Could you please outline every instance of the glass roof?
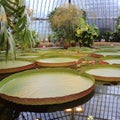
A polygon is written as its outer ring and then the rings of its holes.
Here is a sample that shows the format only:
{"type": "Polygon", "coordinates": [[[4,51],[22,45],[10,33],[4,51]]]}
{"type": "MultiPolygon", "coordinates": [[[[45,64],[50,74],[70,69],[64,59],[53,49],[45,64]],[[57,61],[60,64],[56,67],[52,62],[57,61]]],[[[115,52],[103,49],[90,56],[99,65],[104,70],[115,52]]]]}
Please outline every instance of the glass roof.
{"type": "MultiPolygon", "coordinates": [[[[86,11],[89,18],[94,17],[92,18],[96,17],[109,18],[114,18],[118,17],[119,14],[120,16],[120,1],[118,0],[71,0],[71,3],[76,5],[77,7],[86,11]]],[[[69,2],[65,0],[26,0],[26,6],[32,10],[34,11],[34,17],[47,18],[47,15],[55,8],[65,4],[69,2]]]]}
{"type": "Polygon", "coordinates": [[[104,30],[108,30],[112,31],[115,30],[117,22],[118,15],[119,17],[120,15],[120,0],[25,0],[26,6],[31,12],[32,10],[32,17],[36,18],[32,21],[32,29],[39,33],[40,35],[45,36],[51,33],[51,28],[50,30],[49,24],[47,20],[47,17],[50,12],[55,9],[55,8],[70,2],[75,5],[80,9],[82,9],[86,11],[87,19],[86,19],[89,24],[93,24],[92,23],[96,24],[99,28],[99,29],[103,31],[104,30]]]}

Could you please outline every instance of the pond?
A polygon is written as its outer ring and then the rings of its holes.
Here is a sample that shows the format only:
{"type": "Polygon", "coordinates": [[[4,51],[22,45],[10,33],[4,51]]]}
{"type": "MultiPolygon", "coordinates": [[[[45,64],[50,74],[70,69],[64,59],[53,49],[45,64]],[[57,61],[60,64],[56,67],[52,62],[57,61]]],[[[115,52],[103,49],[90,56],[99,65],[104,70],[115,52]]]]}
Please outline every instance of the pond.
{"type": "MultiPolygon", "coordinates": [[[[119,119],[120,101],[120,83],[119,81],[115,81],[115,79],[111,79],[111,81],[96,81],[95,84],[94,90],[90,91],[89,90],[90,86],[94,85],[94,83],[91,83],[91,77],[85,76],[80,73],[82,67],[80,63],[79,62],[80,66],[78,72],[81,74],[78,77],[78,73],[74,72],[72,73],[65,70],[69,68],[62,68],[62,72],[58,72],[57,69],[59,68],[54,68],[56,70],[52,72],[46,71],[46,70],[50,68],[43,68],[47,69],[41,74],[40,70],[43,70],[42,66],[38,69],[35,65],[33,69],[34,70],[29,70],[22,72],[20,72],[11,76],[7,77],[0,82],[1,84],[0,91],[3,95],[0,100],[0,119],[7,120],[11,119],[16,120],[59,120],[61,119],[70,120],[73,115],[75,120],[85,119],[86,120],[89,115],[92,115],[96,120],[99,119],[107,119],[114,120],[119,119]],[[54,104],[50,104],[54,101],[45,101],[45,99],[41,102],[39,101],[43,98],[50,98],[49,100],[55,100],[54,104]],[[63,96],[68,96],[63,98],[66,98],[60,103],[57,98],[62,98],[62,95],[63,96]],[[74,96],[78,92],[80,96],[76,98],[74,96]],[[66,109],[71,108],[72,111],[68,112],[67,113],[66,109]],[[34,98],[40,100],[36,102],[33,101],[33,100],[34,98]],[[77,111],[77,108],[82,110],[81,112],[77,111]],[[87,91],[88,94],[82,94],[85,92],[83,91],[87,91]],[[68,99],[70,95],[71,97],[72,95],[72,99],[68,99]],[[22,104],[21,99],[25,100],[22,104]],[[32,102],[28,102],[31,98],[32,102]],[[87,84],[86,81],[90,81],[87,84]],[[16,99],[10,99],[13,98],[16,97],[16,99]],[[7,97],[3,96],[6,95],[7,97]],[[36,71],[36,73],[33,72],[36,71]],[[37,90],[38,92],[35,91],[37,90]],[[45,94],[48,93],[50,94],[45,94]]],[[[119,76],[119,71],[118,69],[112,70],[114,69],[103,69],[97,72],[96,68],[95,71],[98,73],[105,74],[109,75],[109,77],[113,75],[112,72],[116,77],[116,73],[119,76]]],[[[49,61],[47,57],[45,59],[41,58],[35,60],[40,62],[42,62],[38,60],[44,60],[46,59],[46,61],[42,61],[44,64],[44,62],[48,64],[49,61]]],[[[78,64],[76,58],[72,57],[70,61],[62,61],[65,62],[74,62],[78,64]]],[[[55,59],[53,63],[57,63],[61,62],[63,58],[62,57],[60,61],[55,58],[55,59]]],[[[40,55],[46,55],[46,51],[44,54],[44,52],[40,55]]],[[[50,58],[50,63],[52,63],[52,58],[50,58]]],[[[85,61],[87,58],[84,57],[85,61]]],[[[74,71],[73,69],[78,69],[76,68],[71,69],[74,71]]],[[[74,54],[73,51],[72,54],[74,54]]],[[[76,53],[79,54],[81,53],[76,53]]],[[[95,58],[90,58],[93,59],[95,58]]],[[[4,72],[6,71],[5,69],[4,72]]]]}

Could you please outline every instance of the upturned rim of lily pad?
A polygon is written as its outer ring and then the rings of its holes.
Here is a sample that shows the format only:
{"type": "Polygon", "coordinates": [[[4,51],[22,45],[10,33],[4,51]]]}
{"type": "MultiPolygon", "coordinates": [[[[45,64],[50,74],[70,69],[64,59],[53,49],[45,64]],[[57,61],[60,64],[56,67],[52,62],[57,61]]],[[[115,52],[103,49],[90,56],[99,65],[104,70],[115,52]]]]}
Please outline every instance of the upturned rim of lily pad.
{"type": "MultiPolygon", "coordinates": [[[[120,81],[120,77],[118,76],[114,77],[116,76],[111,77],[113,76],[108,76],[98,75],[87,73],[87,71],[91,70],[104,69],[102,70],[107,69],[108,69],[108,70],[112,68],[114,70],[119,70],[120,72],[120,66],[113,65],[109,64],[97,64],[95,65],[89,65],[82,68],[81,73],[86,73],[91,75],[94,76],[95,80],[101,81],[105,81],[106,83],[106,81],[111,82],[115,81],[118,82],[120,81]]],[[[110,75],[113,73],[106,73],[110,75]]]]}
{"type": "MultiPolygon", "coordinates": [[[[67,73],[72,74],[83,77],[85,80],[90,81],[90,87],[86,86],[86,89],[82,91],[77,92],[63,96],[52,97],[53,96],[46,98],[29,98],[25,97],[25,98],[9,95],[6,94],[1,92],[0,94],[0,98],[4,99],[5,100],[16,104],[23,105],[28,105],[32,106],[41,105],[46,105],[61,104],[73,101],[79,99],[83,98],[90,94],[94,91],[94,86],[95,82],[93,77],[91,75],[85,74],[86,73],[81,74],[77,71],[69,68],[42,68],[44,69],[33,70],[29,70],[22,72],[14,74],[4,79],[0,82],[0,86],[1,90],[3,86],[4,89],[4,85],[5,85],[12,81],[10,80],[16,79],[15,82],[16,80],[17,82],[17,77],[24,76],[24,75],[27,76],[31,74],[36,74],[36,72],[39,74],[46,73],[46,76],[48,72],[52,73],[51,72],[55,74],[55,72],[62,73],[67,73]]],[[[77,84],[74,79],[73,78],[73,83],[76,84],[77,84]]],[[[20,81],[20,78],[19,79],[20,81]]],[[[34,82],[34,79],[33,80],[34,82]]],[[[12,91],[12,88],[11,89],[12,91]]],[[[27,97],[27,94],[26,95],[27,97]]]]}

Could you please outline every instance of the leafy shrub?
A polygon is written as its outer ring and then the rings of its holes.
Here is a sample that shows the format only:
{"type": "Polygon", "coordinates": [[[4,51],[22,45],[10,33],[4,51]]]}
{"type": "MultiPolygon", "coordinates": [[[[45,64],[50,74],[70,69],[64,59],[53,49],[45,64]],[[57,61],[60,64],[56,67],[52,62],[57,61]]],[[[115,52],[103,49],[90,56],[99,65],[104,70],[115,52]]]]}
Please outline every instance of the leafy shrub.
{"type": "Polygon", "coordinates": [[[91,47],[94,41],[99,35],[99,31],[97,27],[93,24],[94,25],[90,25],[87,23],[86,22],[83,18],[79,18],[79,24],[77,28],[76,29],[76,37],[77,37],[80,44],[80,46],[91,47]]]}

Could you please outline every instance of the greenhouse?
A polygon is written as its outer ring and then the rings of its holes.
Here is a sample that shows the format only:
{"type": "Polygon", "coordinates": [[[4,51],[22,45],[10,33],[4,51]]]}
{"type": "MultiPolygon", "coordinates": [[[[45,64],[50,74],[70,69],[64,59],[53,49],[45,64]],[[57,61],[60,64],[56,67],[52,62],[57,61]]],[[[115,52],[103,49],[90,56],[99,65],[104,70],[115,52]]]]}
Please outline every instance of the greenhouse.
{"type": "Polygon", "coordinates": [[[0,0],[0,120],[120,120],[120,0],[0,0]]]}

